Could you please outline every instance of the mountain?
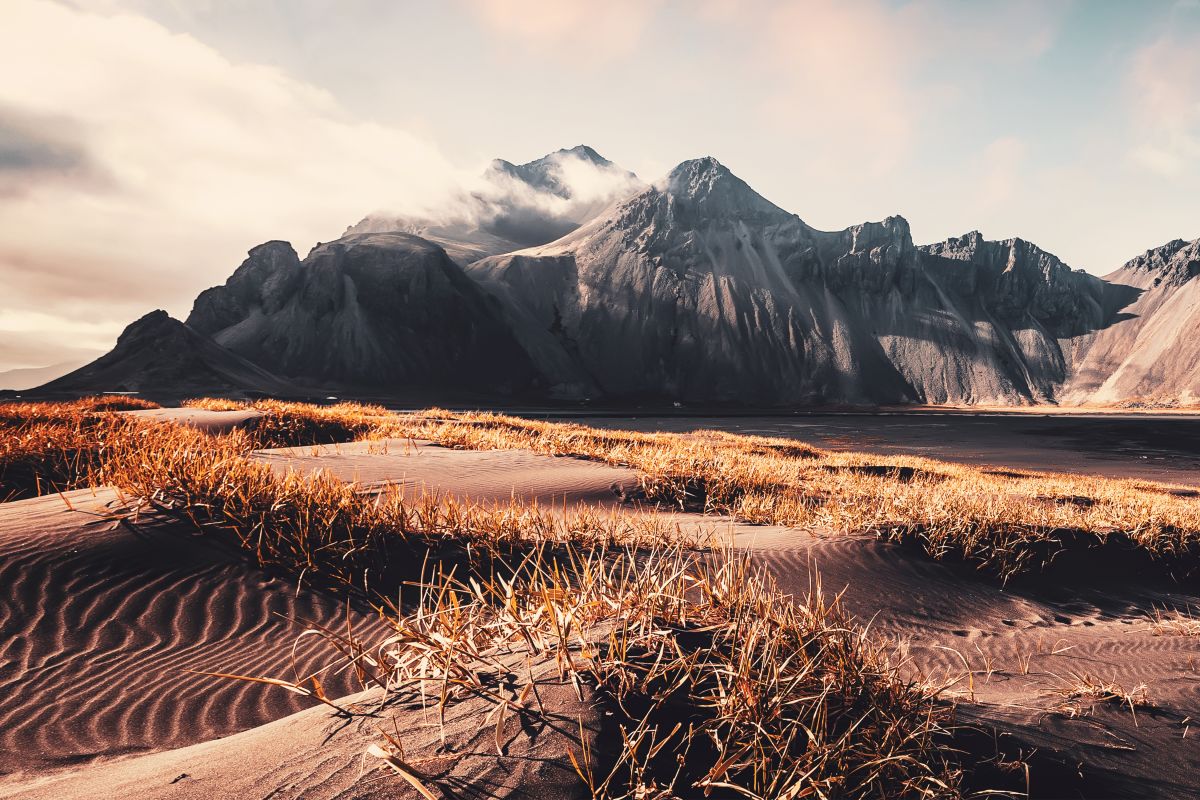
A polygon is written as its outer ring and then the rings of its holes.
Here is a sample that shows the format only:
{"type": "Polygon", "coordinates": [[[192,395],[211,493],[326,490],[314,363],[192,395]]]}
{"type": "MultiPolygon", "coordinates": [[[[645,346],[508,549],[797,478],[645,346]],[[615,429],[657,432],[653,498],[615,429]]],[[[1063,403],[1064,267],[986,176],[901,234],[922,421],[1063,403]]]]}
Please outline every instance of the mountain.
{"type": "Polygon", "coordinates": [[[1200,239],[1190,242],[1176,240],[1150,250],[1104,278],[1108,284],[1123,291],[1131,300],[1115,312],[1111,324],[1083,339],[1078,345],[1081,352],[1080,363],[1062,393],[1068,402],[1106,404],[1134,401],[1194,404],[1200,399],[1200,239]]]}
{"type": "Polygon", "coordinates": [[[697,402],[782,405],[828,402],[1022,403],[1050,398],[1069,370],[1057,338],[1086,332],[1101,323],[1101,283],[1024,242],[985,243],[978,233],[923,250],[914,247],[907,222],[898,216],[836,232],[819,231],[765,199],[713,158],[681,163],[664,181],[609,209],[605,214],[554,243],[474,262],[467,271],[503,304],[506,319],[556,395],[563,397],[655,397],[697,402]]]}
{"type": "Polygon", "coordinates": [[[418,235],[443,247],[454,261],[464,265],[480,258],[553,241],[586,223],[614,201],[643,187],[637,176],[606,159],[589,146],[579,145],[518,165],[502,159],[493,160],[482,176],[478,189],[455,196],[445,207],[423,216],[370,215],[346,230],[344,234],[401,232],[418,235]]]}
{"type": "Polygon", "coordinates": [[[447,254],[442,247],[418,237],[401,233],[354,234],[314,248],[302,262],[288,243],[276,241],[257,246],[224,285],[201,292],[187,320],[188,326],[238,355],[307,384],[360,389],[486,391],[505,394],[526,390],[536,377],[532,365],[499,318],[498,308],[447,254]]]}
{"type": "Polygon", "coordinates": [[[226,350],[161,310],[157,310],[132,323],[121,334],[114,349],[90,364],[39,387],[37,393],[80,393],[120,391],[180,395],[209,392],[266,394],[280,396],[303,396],[305,390],[226,350]]]}
{"type": "MultiPolygon", "coordinates": [[[[1138,398],[1188,401],[1200,393],[1200,242],[1172,242],[1149,252],[1104,279],[1074,269],[1027,240],[988,241],[977,231],[918,248],[900,216],[821,232],[763,197],[713,157],[686,161],[650,186],[582,145],[522,165],[496,160],[488,170],[485,190],[470,195],[453,215],[403,222],[371,217],[334,242],[318,245],[302,261],[286,241],[256,246],[225,284],[199,294],[185,327],[187,347],[172,348],[210,353],[205,380],[212,381],[214,352],[258,365],[269,376],[343,392],[444,398],[636,401],[788,407],[816,404],[944,404],[1115,403],[1138,398]]],[[[142,385],[183,378],[145,365],[153,350],[148,342],[116,350],[87,369],[113,384],[122,357],[142,385]]]]}

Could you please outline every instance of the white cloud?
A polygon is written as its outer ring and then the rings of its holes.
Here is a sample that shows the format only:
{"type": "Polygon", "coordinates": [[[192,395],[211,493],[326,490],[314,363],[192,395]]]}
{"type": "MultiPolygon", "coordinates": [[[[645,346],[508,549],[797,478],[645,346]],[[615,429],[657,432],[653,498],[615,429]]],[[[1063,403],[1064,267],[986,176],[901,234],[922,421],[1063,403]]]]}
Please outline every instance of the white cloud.
{"type": "Polygon", "coordinates": [[[1200,37],[1183,37],[1166,35],[1139,49],[1134,56],[1130,72],[1131,118],[1136,141],[1131,154],[1134,161],[1147,169],[1165,176],[1177,176],[1194,169],[1200,162],[1200,37]]]}
{"type": "MultiPolygon", "coordinates": [[[[133,15],[106,16],[37,0],[6,2],[0,33],[0,73],[14,78],[0,83],[0,137],[0,203],[0,309],[39,309],[59,320],[45,325],[47,335],[66,318],[84,313],[129,321],[158,304],[185,313],[196,290],[224,279],[250,246],[269,238],[287,238],[301,249],[337,235],[344,226],[377,206],[417,211],[439,201],[463,176],[430,142],[394,128],[350,118],[329,94],[268,66],[233,63],[199,41],[133,15]],[[88,166],[87,175],[33,169],[39,159],[53,165],[73,159],[88,166]]],[[[110,339],[114,339],[120,324],[111,323],[110,339]]]]}

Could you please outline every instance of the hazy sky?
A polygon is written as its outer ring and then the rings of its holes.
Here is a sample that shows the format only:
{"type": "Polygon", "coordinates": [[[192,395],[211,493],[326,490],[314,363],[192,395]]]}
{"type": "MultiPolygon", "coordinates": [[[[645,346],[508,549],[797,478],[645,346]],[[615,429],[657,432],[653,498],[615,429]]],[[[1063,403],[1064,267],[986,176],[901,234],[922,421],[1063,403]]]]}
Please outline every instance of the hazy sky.
{"type": "Polygon", "coordinates": [[[978,229],[991,239],[1021,236],[1094,273],[1104,274],[1151,246],[1200,234],[1200,0],[1032,2],[837,0],[805,2],[691,2],[299,0],[0,0],[0,369],[48,364],[73,351],[109,347],[124,324],[156,307],[184,317],[197,291],[224,280],[252,245],[270,239],[289,239],[302,254],[371,211],[412,209],[433,204],[495,156],[519,162],[584,142],[650,181],[686,158],[713,154],[765,196],[819,228],[832,229],[897,213],[907,217],[919,244],[978,229]]]}

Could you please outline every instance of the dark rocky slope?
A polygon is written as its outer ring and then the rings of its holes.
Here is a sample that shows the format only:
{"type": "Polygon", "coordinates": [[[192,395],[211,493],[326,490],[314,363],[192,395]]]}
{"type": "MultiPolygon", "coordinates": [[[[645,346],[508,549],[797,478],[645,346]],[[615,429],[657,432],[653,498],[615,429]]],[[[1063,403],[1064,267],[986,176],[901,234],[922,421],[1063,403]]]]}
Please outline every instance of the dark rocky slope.
{"type": "Polygon", "coordinates": [[[278,396],[305,396],[304,389],[229,351],[161,310],[156,310],[129,325],[120,336],[114,349],[90,364],[46,384],[35,391],[42,393],[79,393],[109,391],[139,392],[180,397],[200,393],[240,394],[249,393],[278,396]]]}
{"type": "Polygon", "coordinates": [[[302,262],[288,243],[272,242],[256,247],[225,285],[204,291],[196,300],[187,324],[239,355],[294,379],[329,387],[391,390],[484,390],[507,395],[528,388],[535,375],[527,357],[500,320],[497,307],[438,245],[406,233],[355,234],[315,248],[302,262]]]}

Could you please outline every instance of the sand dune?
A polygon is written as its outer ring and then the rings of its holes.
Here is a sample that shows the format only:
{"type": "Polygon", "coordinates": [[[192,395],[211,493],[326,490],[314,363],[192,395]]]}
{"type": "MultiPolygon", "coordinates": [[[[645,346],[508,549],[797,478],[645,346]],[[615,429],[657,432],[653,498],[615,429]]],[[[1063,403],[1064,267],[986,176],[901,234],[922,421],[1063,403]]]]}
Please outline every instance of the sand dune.
{"type": "MultiPolygon", "coordinates": [[[[229,797],[264,795],[283,785],[287,797],[354,797],[373,783],[356,784],[368,724],[360,720],[324,747],[325,734],[339,728],[322,707],[267,727],[260,726],[313,704],[279,688],[196,675],[192,670],[291,678],[302,677],[332,660],[316,636],[296,641],[304,626],[288,620],[299,618],[344,627],[347,610],[336,601],[251,569],[244,557],[183,526],[164,524],[116,525],[106,516],[119,500],[115,491],[104,488],[0,505],[0,583],[13,588],[0,602],[0,795],[62,797],[97,789],[155,797],[229,797]]],[[[368,484],[393,482],[482,501],[537,500],[545,504],[619,503],[612,486],[630,482],[635,473],[573,458],[554,458],[527,453],[454,451],[426,444],[390,441],[261,452],[258,456],[282,469],[327,469],[344,478],[368,484]]],[[[167,409],[142,414],[217,430],[244,423],[246,413],[167,409]]],[[[368,612],[351,610],[351,625],[366,635],[383,625],[368,612]]],[[[322,675],[326,690],[334,696],[357,689],[345,676],[322,675]]],[[[532,788],[551,779],[555,769],[543,766],[524,778],[532,788]]],[[[554,779],[575,787],[574,772],[554,779]]],[[[410,719],[399,724],[407,732],[419,723],[410,719]]]]}
{"type": "Polygon", "coordinates": [[[365,485],[398,484],[412,489],[414,494],[437,493],[483,502],[504,502],[512,498],[548,505],[619,505],[621,493],[636,485],[638,472],[577,458],[545,456],[525,451],[487,451],[453,450],[427,442],[396,439],[257,451],[256,456],[280,471],[325,471],[339,478],[365,485]]]}
{"type": "Polygon", "coordinates": [[[227,411],[214,411],[196,408],[183,407],[179,408],[164,408],[128,411],[123,413],[145,419],[189,425],[213,433],[225,432],[245,425],[251,420],[261,416],[261,412],[251,409],[227,411]]]}
{"type": "MultiPolygon", "coordinates": [[[[539,680],[538,692],[546,706],[557,711],[543,719],[514,713],[505,718],[499,738],[505,754],[497,754],[495,726],[478,724],[492,706],[476,698],[450,706],[443,730],[434,715],[414,705],[389,708],[368,717],[342,718],[326,707],[314,708],[230,737],[175,750],[42,776],[22,783],[0,783],[0,796],[37,800],[54,800],[120,796],[149,800],[205,800],[261,798],[276,800],[329,800],[419,798],[418,792],[378,759],[363,755],[369,743],[384,741],[378,730],[401,734],[408,762],[462,799],[503,796],[515,800],[567,800],[587,795],[565,752],[580,752],[580,729],[592,748],[598,746],[603,720],[596,699],[586,692],[581,700],[573,688],[547,676],[539,680]]],[[[350,705],[374,697],[364,693],[338,701],[350,705]]]]}
{"type": "Polygon", "coordinates": [[[1200,747],[1188,729],[1191,720],[1200,720],[1200,638],[1154,634],[1149,619],[1155,607],[1196,605],[1197,598],[1165,583],[1099,576],[1091,586],[1049,581],[1041,588],[1000,587],[960,565],[938,563],[905,548],[866,537],[838,534],[820,535],[779,528],[737,528],[736,544],[752,548],[788,592],[807,593],[816,574],[828,594],[841,592],[848,609],[882,635],[906,642],[913,669],[940,683],[952,683],[949,693],[960,700],[959,720],[1007,732],[1014,748],[1018,741],[1068,765],[1082,764],[1083,790],[1103,786],[1103,797],[1196,797],[1200,786],[1200,747]],[[1085,676],[1131,690],[1143,683],[1155,708],[1137,708],[1081,699],[1072,703],[1064,694],[1085,676]],[[964,679],[967,664],[974,675],[964,679]]]}
{"type": "MultiPolygon", "coordinates": [[[[74,512],[58,496],[0,505],[0,582],[13,588],[0,602],[0,796],[50,798],[121,794],[136,798],[286,797],[290,798],[411,797],[415,791],[373,761],[363,770],[362,754],[380,724],[393,725],[435,773],[468,796],[565,797],[580,788],[562,755],[573,733],[552,727],[547,737],[510,720],[508,758],[497,758],[491,732],[477,728],[484,709],[460,704],[450,715],[453,758],[438,756],[436,731],[418,709],[394,708],[381,717],[334,718],[326,707],[299,711],[307,703],[282,690],[197,676],[185,670],[216,670],[285,677],[311,669],[324,653],[313,638],[302,640],[292,668],[290,650],[300,629],[283,617],[344,621],[339,604],[256,572],[242,558],[187,530],[160,525],[113,526],[96,515],[117,497],[107,490],[68,494],[74,512]]],[[[1196,797],[1200,752],[1188,726],[1200,716],[1200,638],[1154,634],[1148,618],[1156,607],[1200,605],[1197,598],[1162,580],[1101,573],[1003,587],[961,565],[936,563],[919,553],[866,536],[800,531],[679,514],[679,524],[728,529],[737,547],[751,548],[787,591],[802,595],[818,574],[827,594],[842,592],[847,608],[879,634],[905,643],[913,672],[948,684],[963,723],[1001,732],[1008,752],[1037,750],[1040,796],[1050,795],[1196,797]],[[1133,690],[1144,682],[1153,708],[1068,698],[1065,693],[1085,676],[1133,690]]],[[[483,501],[517,499],[559,504],[621,502],[612,486],[629,486],[637,474],[593,462],[514,451],[458,451],[419,442],[387,441],[262,451],[255,455],[279,470],[324,470],[367,487],[387,482],[483,501]]],[[[599,727],[595,702],[563,696],[559,705],[567,716],[583,714],[591,737],[599,727]]],[[[240,425],[231,412],[188,412],[190,424],[240,425]]],[[[355,626],[369,634],[371,615],[351,611],[355,626]]],[[[331,693],[355,689],[348,681],[326,678],[331,693]]]]}
{"type": "MultiPolygon", "coordinates": [[[[99,516],[116,498],[115,492],[82,490],[65,495],[74,511],[58,495],[0,505],[0,613],[0,775],[23,777],[103,757],[176,748],[246,730],[313,704],[278,688],[196,675],[190,669],[292,678],[303,677],[323,662],[326,652],[317,637],[307,637],[291,648],[303,626],[289,620],[306,619],[329,625],[346,625],[345,605],[251,569],[241,554],[228,552],[187,530],[159,525],[113,525],[99,516]]],[[[327,675],[322,678],[331,693],[344,694],[358,688],[344,676],[327,675]]],[[[369,612],[349,611],[350,622],[365,632],[380,624],[369,612]]]]}

